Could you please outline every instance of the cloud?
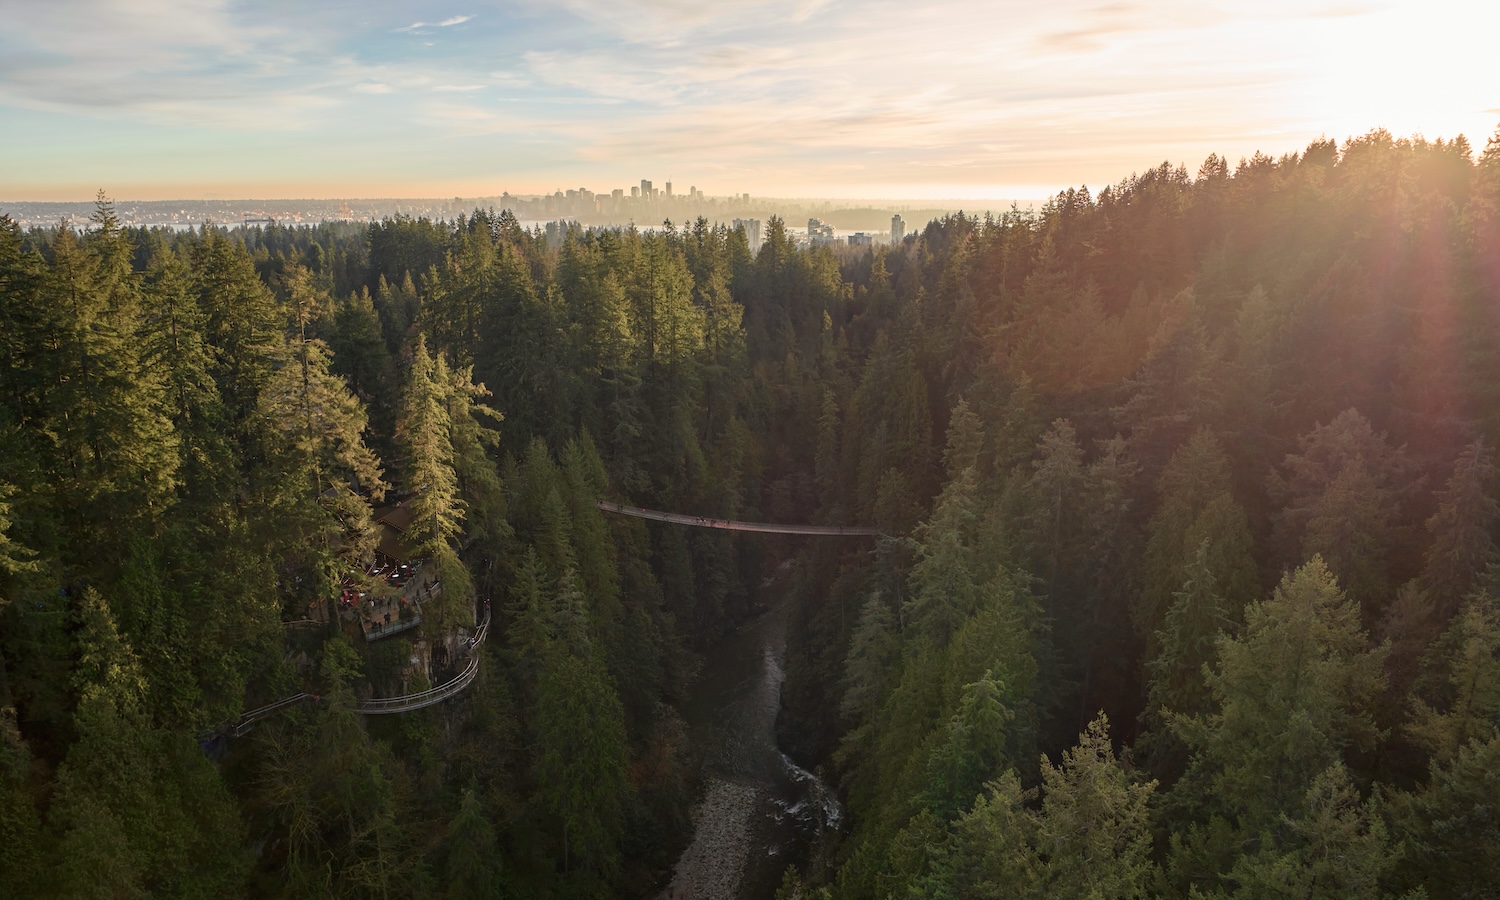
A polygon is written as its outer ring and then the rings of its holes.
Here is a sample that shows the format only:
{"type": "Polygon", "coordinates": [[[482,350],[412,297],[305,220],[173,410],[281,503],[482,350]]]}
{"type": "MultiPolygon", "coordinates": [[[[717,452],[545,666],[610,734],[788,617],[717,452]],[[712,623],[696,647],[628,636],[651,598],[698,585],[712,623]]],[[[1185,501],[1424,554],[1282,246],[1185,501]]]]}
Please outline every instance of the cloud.
{"type": "Polygon", "coordinates": [[[393,30],[399,32],[420,34],[431,33],[420,30],[430,28],[446,28],[465,23],[472,20],[475,16],[469,15],[461,15],[447,18],[439,22],[432,23],[419,21],[393,30]]]}
{"type": "MultiPolygon", "coordinates": [[[[721,173],[726,189],[772,183],[895,183],[915,170],[929,183],[949,176],[967,183],[1103,183],[1167,158],[1192,164],[1207,155],[1290,151],[1322,131],[1345,136],[1382,123],[1399,132],[1490,134],[1500,94],[1483,66],[1497,13],[1469,13],[1472,27],[1453,33],[1416,0],[1292,0],[1153,0],[1151,4],[1105,0],[937,0],[921,5],[895,0],[500,0],[480,13],[412,22],[407,0],[365,0],[308,8],[278,0],[0,0],[0,126],[35,147],[71,145],[104,122],[121,169],[147,161],[170,172],[168,149],[189,147],[229,168],[244,168],[249,148],[327,147],[330,157],[403,178],[465,156],[488,169],[562,174],[670,168],[679,175],[721,173]],[[372,121],[414,123],[375,147],[359,139],[372,121]]],[[[13,142],[0,142],[0,181],[49,161],[42,150],[23,158],[13,142]]],[[[294,158],[262,150],[254,159],[294,158]]],[[[299,151],[298,168],[318,164],[299,151]]]]}

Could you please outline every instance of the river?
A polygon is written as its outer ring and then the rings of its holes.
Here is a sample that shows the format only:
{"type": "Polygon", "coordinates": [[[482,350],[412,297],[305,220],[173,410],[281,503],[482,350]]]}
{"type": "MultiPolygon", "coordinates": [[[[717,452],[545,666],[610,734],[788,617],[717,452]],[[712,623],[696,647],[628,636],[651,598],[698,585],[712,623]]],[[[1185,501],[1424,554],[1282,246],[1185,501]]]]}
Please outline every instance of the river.
{"type": "Polygon", "coordinates": [[[694,812],[694,838],[675,866],[673,880],[657,898],[735,898],[757,900],[773,897],[788,864],[803,864],[816,853],[822,836],[842,826],[843,810],[834,792],[814,775],[799,767],[776,746],[776,722],[780,707],[790,601],[782,596],[763,612],[749,619],[708,653],[683,714],[704,754],[705,793],[694,812]]]}

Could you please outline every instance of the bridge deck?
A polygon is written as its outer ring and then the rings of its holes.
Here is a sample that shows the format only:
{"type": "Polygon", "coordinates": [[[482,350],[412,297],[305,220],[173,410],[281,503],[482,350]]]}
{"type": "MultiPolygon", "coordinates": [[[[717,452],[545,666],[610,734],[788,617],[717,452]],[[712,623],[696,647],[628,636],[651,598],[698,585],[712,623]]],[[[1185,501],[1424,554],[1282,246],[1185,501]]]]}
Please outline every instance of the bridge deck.
{"type": "Polygon", "coordinates": [[[843,526],[789,525],[748,522],[672,513],[630,506],[599,500],[596,505],[603,511],[652,520],[692,526],[734,531],[785,534],[840,536],[879,536],[883,533],[875,527],[843,526]]]}

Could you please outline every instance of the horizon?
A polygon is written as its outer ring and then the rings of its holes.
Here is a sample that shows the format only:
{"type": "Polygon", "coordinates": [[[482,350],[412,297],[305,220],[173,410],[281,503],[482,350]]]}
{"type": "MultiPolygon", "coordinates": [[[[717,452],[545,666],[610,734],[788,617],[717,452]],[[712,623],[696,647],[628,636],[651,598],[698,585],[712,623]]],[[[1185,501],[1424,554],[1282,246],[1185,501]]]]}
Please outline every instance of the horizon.
{"type": "Polygon", "coordinates": [[[11,202],[86,202],[102,186],[111,197],[177,199],[404,199],[539,195],[582,185],[605,193],[646,175],[719,197],[734,194],[839,200],[1042,200],[1070,186],[1113,184],[1166,161],[1193,170],[1212,153],[1227,159],[1292,153],[1325,136],[1341,143],[1382,127],[1393,134],[1466,139],[1480,150],[1500,123],[1500,89],[1486,71],[1487,38],[1500,24],[1500,7],[1406,0],[1260,4],[1161,2],[1143,6],[1066,0],[1045,8],[955,0],[916,8],[890,1],[852,5],[834,0],[759,0],[709,10],[656,2],[492,0],[443,4],[335,2],[311,11],[279,1],[207,0],[193,5],[84,0],[44,4],[0,0],[8,24],[0,48],[11,64],[0,75],[0,121],[10,138],[0,150],[0,196],[11,202]]]}

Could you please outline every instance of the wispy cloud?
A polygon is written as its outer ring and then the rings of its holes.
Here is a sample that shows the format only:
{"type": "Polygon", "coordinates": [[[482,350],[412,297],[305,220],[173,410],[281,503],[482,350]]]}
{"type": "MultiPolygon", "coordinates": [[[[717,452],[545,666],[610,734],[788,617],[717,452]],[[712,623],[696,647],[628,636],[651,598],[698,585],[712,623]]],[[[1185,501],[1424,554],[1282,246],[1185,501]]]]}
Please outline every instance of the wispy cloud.
{"type": "Polygon", "coordinates": [[[415,33],[420,34],[431,33],[422,30],[432,28],[446,28],[462,24],[472,20],[475,16],[469,15],[461,15],[447,18],[441,21],[432,23],[419,21],[393,30],[397,32],[415,33]]]}

